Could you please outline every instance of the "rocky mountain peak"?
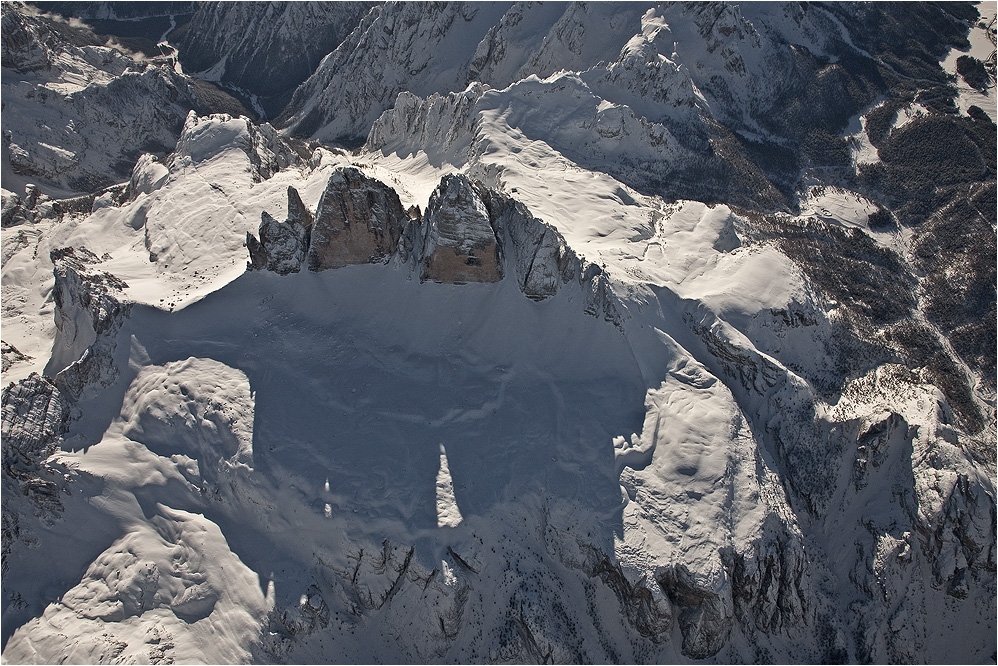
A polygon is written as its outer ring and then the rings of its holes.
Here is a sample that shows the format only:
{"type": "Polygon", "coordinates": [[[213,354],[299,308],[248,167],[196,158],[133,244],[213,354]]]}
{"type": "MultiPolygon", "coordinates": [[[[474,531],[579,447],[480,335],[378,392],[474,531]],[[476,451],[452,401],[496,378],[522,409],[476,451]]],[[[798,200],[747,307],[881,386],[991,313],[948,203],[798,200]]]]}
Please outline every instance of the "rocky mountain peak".
{"type": "Polygon", "coordinates": [[[503,278],[501,248],[484,203],[468,178],[460,174],[445,175],[431,197],[424,213],[421,232],[422,242],[422,262],[421,279],[455,283],[470,282],[497,282],[503,278]]]}
{"type": "Polygon", "coordinates": [[[294,187],[289,185],[287,189],[288,205],[288,221],[296,223],[305,229],[311,230],[314,219],[312,212],[307,209],[298,192],[294,187]]]}
{"type": "Polygon", "coordinates": [[[112,384],[120,371],[110,359],[117,346],[116,335],[131,306],[123,295],[128,285],[118,277],[98,268],[104,259],[81,247],[68,247],[54,250],[50,253],[55,279],[53,294],[57,334],[52,355],[46,368],[46,374],[55,377],[56,383],[65,394],[75,400],[80,398],[87,390],[102,389],[112,384]]]}
{"type": "Polygon", "coordinates": [[[309,271],[319,271],[354,264],[386,261],[396,250],[408,217],[395,191],[380,181],[367,177],[354,167],[337,169],[330,177],[316,210],[307,257],[309,271]]]}
{"type": "Polygon", "coordinates": [[[249,270],[268,270],[283,275],[300,271],[309,248],[313,219],[312,213],[305,207],[296,189],[292,186],[287,187],[287,218],[282,224],[265,211],[261,213],[261,221],[258,232],[259,240],[247,231],[246,245],[250,255],[249,270]]]}

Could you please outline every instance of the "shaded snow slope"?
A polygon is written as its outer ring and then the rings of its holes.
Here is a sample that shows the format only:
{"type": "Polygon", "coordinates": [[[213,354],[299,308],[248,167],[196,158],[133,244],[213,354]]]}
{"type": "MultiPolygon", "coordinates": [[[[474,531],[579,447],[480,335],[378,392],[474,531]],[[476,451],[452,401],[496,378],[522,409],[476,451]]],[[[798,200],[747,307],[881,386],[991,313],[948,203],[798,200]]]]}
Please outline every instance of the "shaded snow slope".
{"type": "Polygon", "coordinates": [[[322,58],[337,47],[375,4],[370,2],[296,2],[292,3],[271,3],[265,7],[226,3],[201,3],[177,42],[179,57],[186,71],[200,73],[255,98],[269,116],[277,115],[293,89],[311,75],[322,58]]]}

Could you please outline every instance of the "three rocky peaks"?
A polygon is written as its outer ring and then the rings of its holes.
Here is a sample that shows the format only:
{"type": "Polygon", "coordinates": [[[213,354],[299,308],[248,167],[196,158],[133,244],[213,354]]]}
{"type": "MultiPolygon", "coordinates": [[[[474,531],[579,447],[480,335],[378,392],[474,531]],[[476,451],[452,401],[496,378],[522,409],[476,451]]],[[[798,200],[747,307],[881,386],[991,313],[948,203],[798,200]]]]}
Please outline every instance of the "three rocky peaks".
{"type": "Polygon", "coordinates": [[[288,215],[282,224],[263,211],[258,238],[248,232],[249,270],[269,270],[283,275],[298,272],[304,267],[314,272],[357,264],[399,262],[418,268],[421,281],[460,284],[472,282],[499,282],[508,274],[515,275],[519,289],[529,298],[539,301],[554,295],[558,289],[576,279],[597,298],[602,290],[602,269],[581,261],[557,230],[531,215],[524,205],[461,174],[444,175],[430,198],[424,214],[416,206],[405,211],[395,190],[349,166],[332,172],[314,215],[307,209],[294,187],[288,186],[288,215]]]}

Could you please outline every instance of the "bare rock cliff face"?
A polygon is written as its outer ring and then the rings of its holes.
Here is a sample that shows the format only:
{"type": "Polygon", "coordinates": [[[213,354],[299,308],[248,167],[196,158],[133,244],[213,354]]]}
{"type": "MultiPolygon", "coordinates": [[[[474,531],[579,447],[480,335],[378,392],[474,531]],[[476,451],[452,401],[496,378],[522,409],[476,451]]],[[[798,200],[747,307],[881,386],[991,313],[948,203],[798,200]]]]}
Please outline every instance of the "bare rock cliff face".
{"type": "Polygon", "coordinates": [[[57,387],[74,400],[80,399],[90,386],[98,390],[113,384],[119,372],[113,360],[117,344],[117,333],[131,306],[124,301],[123,290],[128,286],[117,277],[94,267],[102,260],[86,249],[69,247],[51,252],[55,278],[53,297],[55,301],[57,334],[52,357],[46,368],[46,374],[53,376],[57,387]]]}
{"type": "Polygon", "coordinates": [[[308,268],[315,272],[354,264],[383,262],[388,259],[396,250],[404,225],[408,218],[395,191],[379,181],[368,178],[354,168],[336,170],[331,177],[321,198],[316,212],[308,254],[308,268]]]}
{"type": "Polygon", "coordinates": [[[265,8],[239,3],[207,2],[200,4],[192,21],[179,41],[181,62],[187,71],[216,71],[221,82],[261,97],[260,104],[271,115],[278,112],[292,90],[310,76],[322,59],[337,47],[376,3],[370,2],[319,2],[265,3],[265,8]]]}
{"type": "Polygon", "coordinates": [[[16,543],[23,542],[30,544],[33,540],[30,515],[48,524],[62,516],[63,508],[60,496],[65,479],[64,470],[47,460],[56,450],[69,416],[69,407],[65,398],[50,379],[33,374],[20,382],[8,384],[2,391],[2,426],[0,430],[0,449],[2,453],[2,470],[0,474],[3,490],[2,533],[2,570],[5,575],[8,569],[8,556],[16,543]]]}
{"type": "Polygon", "coordinates": [[[16,384],[12,383],[3,389],[2,400],[3,472],[8,476],[21,482],[23,493],[28,494],[43,489],[44,485],[32,481],[38,464],[54,452],[59,438],[63,433],[68,415],[68,407],[66,401],[52,381],[35,373],[16,384]]]}
{"type": "Polygon", "coordinates": [[[416,271],[420,280],[456,284],[475,282],[495,283],[513,275],[522,294],[537,302],[555,295],[561,287],[577,281],[585,293],[585,312],[620,326],[620,315],[602,269],[579,258],[558,231],[532,215],[524,205],[461,174],[445,175],[430,198],[425,213],[404,210],[395,190],[349,166],[332,173],[313,216],[305,207],[293,186],[288,188],[288,217],[282,224],[265,211],[257,236],[247,233],[248,270],[266,270],[285,275],[306,269],[316,272],[357,264],[386,263],[394,258],[416,271]]]}
{"type": "Polygon", "coordinates": [[[308,250],[313,221],[313,216],[303,204],[298,193],[293,187],[288,186],[288,216],[284,223],[279,223],[264,210],[259,230],[260,240],[248,233],[247,238],[247,247],[250,253],[249,269],[268,270],[284,275],[294,272],[299,272],[308,250]]]}
{"type": "Polygon", "coordinates": [[[424,216],[421,234],[421,279],[452,283],[479,282],[499,282],[503,277],[501,247],[485,204],[466,177],[457,175],[449,175],[444,177],[431,197],[424,216]]]}
{"type": "Polygon", "coordinates": [[[499,192],[479,187],[482,198],[488,209],[495,228],[511,264],[521,290],[531,300],[542,300],[555,294],[560,286],[582,276],[582,262],[567,245],[564,238],[557,230],[531,215],[528,209],[521,203],[499,192]]]}

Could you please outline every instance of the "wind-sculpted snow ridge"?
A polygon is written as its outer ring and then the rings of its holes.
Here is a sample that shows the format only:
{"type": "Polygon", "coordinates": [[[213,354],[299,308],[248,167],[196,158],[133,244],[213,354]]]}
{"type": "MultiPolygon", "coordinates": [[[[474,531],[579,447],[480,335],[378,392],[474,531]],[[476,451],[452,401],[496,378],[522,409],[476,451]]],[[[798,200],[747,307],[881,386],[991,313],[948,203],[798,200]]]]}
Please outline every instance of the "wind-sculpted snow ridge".
{"type": "Polygon", "coordinates": [[[385,112],[371,127],[365,148],[407,156],[422,151],[433,163],[446,162],[460,166],[472,162],[490,162],[505,169],[510,159],[523,160],[522,156],[502,156],[502,134],[544,143],[582,169],[604,172],[638,190],[673,197],[727,198],[747,205],[778,206],[782,197],[752,165],[742,164],[743,170],[733,169],[724,155],[713,147],[707,125],[696,115],[693,103],[680,103],[674,115],[685,120],[664,124],[636,114],[630,107],[606,102],[593,91],[613,78],[591,76],[587,74],[560,73],[543,80],[532,76],[501,90],[488,90],[474,83],[467,90],[445,96],[432,95],[424,100],[407,93],[400,94],[393,109],[385,112]],[[750,194],[743,186],[751,182],[760,186],[750,194]]]}
{"type": "Polygon", "coordinates": [[[174,164],[182,168],[188,166],[197,169],[199,164],[214,158],[226,147],[234,145],[243,149],[250,162],[250,171],[255,182],[268,179],[280,170],[303,163],[303,157],[267,123],[256,125],[244,117],[233,117],[226,114],[215,114],[200,117],[195,111],[190,111],[187,115],[174,155],[174,164]]]}

